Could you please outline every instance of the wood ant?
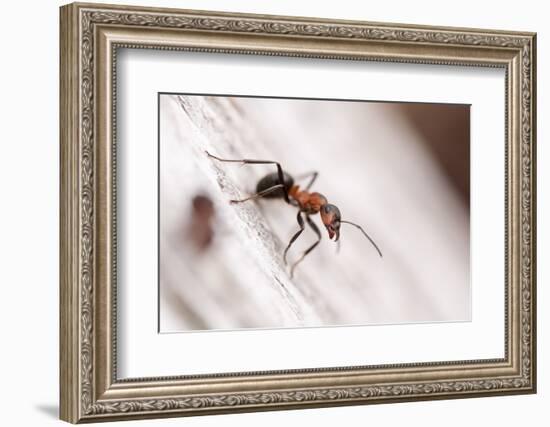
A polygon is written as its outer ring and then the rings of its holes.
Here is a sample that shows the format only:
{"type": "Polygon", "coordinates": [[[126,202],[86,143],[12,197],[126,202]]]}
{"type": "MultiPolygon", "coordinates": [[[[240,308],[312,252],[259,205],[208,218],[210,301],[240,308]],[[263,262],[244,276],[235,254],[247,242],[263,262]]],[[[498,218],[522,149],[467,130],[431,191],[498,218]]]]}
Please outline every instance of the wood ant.
{"type": "Polygon", "coordinates": [[[382,258],[382,253],[376,244],[360,225],[342,219],[340,211],[335,205],[329,204],[327,198],[318,192],[309,191],[318,176],[318,172],[314,172],[304,175],[312,177],[302,191],[295,183],[295,179],[281,168],[280,163],[270,160],[236,159],[223,159],[206,152],[209,157],[221,162],[226,162],[246,164],[271,164],[276,165],[277,171],[269,174],[260,179],[256,187],[256,193],[246,198],[238,200],[230,200],[230,203],[240,203],[259,198],[282,198],[287,203],[298,208],[297,221],[300,228],[291,238],[284,252],[283,259],[287,266],[287,253],[292,245],[305,229],[304,219],[317,236],[317,241],[302,253],[299,259],[291,266],[290,277],[292,277],[296,266],[321,242],[321,233],[318,227],[311,219],[311,215],[320,214],[322,222],[327,230],[330,239],[339,242],[341,224],[349,224],[359,229],[375,248],[382,258]]]}

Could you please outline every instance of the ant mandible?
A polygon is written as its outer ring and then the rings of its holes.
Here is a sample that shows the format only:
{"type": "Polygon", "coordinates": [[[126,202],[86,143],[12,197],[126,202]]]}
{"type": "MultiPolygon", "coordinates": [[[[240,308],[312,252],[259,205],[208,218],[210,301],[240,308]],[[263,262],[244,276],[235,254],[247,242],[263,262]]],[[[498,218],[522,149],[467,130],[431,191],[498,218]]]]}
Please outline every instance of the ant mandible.
{"type": "Polygon", "coordinates": [[[321,232],[310,216],[320,213],[322,222],[327,230],[330,239],[334,238],[335,242],[339,241],[341,223],[349,224],[359,229],[375,248],[382,258],[382,253],[376,244],[360,225],[341,219],[340,211],[335,205],[329,204],[327,198],[318,192],[309,191],[318,176],[318,172],[312,172],[310,180],[303,190],[296,184],[293,177],[282,169],[280,163],[271,160],[235,159],[223,159],[206,152],[209,157],[221,162],[226,162],[246,164],[271,164],[276,165],[277,171],[264,176],[257,184],[256,193],[246,198],[238,200],[230,200],[231,203],[240,203],[259,198],[283,198],[286,203],[299,208],[297,216],[297,221],[300,228],[291,238],[284,252],[283,259],[286,266],[287,253],[292,245],[305,229],[304,216],[307,223],[317,236],[317,241],[307,249],[291,267],[290,276],[292,278],[296,266],[321,242],[321,232]]]}

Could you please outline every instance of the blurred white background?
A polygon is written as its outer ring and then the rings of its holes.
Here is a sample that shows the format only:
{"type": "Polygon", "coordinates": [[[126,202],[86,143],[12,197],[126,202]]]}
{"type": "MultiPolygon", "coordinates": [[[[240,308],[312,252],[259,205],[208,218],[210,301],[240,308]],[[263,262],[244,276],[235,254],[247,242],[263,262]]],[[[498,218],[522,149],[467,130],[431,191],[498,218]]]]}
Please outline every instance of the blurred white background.
{"type": "MultiPolygon", "coordinates": [[[[160,331],[169,332],[196,329],[223,329],[358,324],[460,321],[470,320],[469,221],[469,107],[464,105],[416,104],[162,95],[160,101],[160,331]],[[216,162],[205,156],[204,149],[224,158],[274,159],[294,176],[316,169],[320,174],[311,191],[319,191],[340,208],[342,218],[361,224],[379,245],[384,255],[383,259],[357,229],[344,224],[341,230],[341,252],[337,253],[318,216],[312,217],[324,235],[319,246],[304,259],[291,280],[280,258],[291,236],[297,231],[296,210],[280,200],[264,199],[230,206],[228,200],[254,194],[257,180],[276,169],[274,165],[243,165],[216,162]],[[213,204],[210,213],[193,210],[193,197],[207,197],[213,204]],[[211,240],[201,247],[195,234],[200,226],[211,229],[211,240]],[[436,122],[439,132],[432,132],[436,122]]],[[[288,253],[289,264],[298,258],[317,238],[308,226],[288,253]]]]}
{"type": "MultiPolygon", "coordinates": [[[[1,27],[3,58],[0,105],[2,114],[0,161],[1,194],[4,205],[0,215],[0,249],[2,258],[0,312],[3,350],[0,356],[2,415],[3,423],[12,426],[57,426],[66,425],[57,419],[58,391],[58,187],[58,7],[65,2],[50,0],[6,3],[3,9],[5,19],[1,27]]],[[[244,414],[193,418],[126,422],[108,425],[141,426],[259,426],[301,425],[330,426],[344,424],[351,426],[408,424],[414,426],[435,426],[462,427],[466,425],[541,426],[548,415],[550,378],[547,361],[550,355],[548,292],[550,269],[545,261],[550,255],[549,229],[550,205],[550,150],[544,142],[550,139],[548,122],[539,119],[538,136],[539,235],[538,298],[540,307],[538,315],[539,393],[535,395],[453,400],[244,414]]],[[[544,3],[532,0],[483,2],[467,0],[442,6],[441,2],[431,1],[358,2],[354,0],[341,0],[337,2],[316,2],[289,0],[262,2],[246,0],[131,0],[132,4],[292,15],[316,16],[332,18],[538,31],[538,94],[538,117],[549,117],[550,111],[548,79],[543,78],[550,74],[550,35],[544,3]]],[[[111,0],[110,3],[125,4],[130,1],[111,0]]]]}

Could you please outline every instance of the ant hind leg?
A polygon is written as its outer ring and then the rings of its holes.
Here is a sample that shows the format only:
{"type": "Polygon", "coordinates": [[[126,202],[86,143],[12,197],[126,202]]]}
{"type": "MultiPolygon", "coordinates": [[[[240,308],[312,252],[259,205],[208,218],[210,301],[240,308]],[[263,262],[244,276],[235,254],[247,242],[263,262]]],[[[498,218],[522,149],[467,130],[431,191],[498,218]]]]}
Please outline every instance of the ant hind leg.
{"type": "Polygon", "coordinates": [[[283,188],[285,188],[284,194],[284,198],[287,203],[291,204],[288,194],[288,189],[284,185],[285,181],[284,180],[283,170],[281,166],[278,162],[270,160],[265,160],[243,159],[223,159],[218,157],[211,154],[207,151],[205,151],[208,156],[218,161],[223,162],[228,162],[246,164],[272,164],[276,165],[277,169],[279,183],[283,184],[283,188]]]}
{"type": "Polygon", "coordinates": [[[237,200],[233,199],[229,202],[233,204],[245,202],[249,200],[253,200],[259,198],[260,198],[278,189],[283,188],[284,188],[284,185],[280,184],[276,185],[268,188],[260,192],[243,199],[237,200]]]}

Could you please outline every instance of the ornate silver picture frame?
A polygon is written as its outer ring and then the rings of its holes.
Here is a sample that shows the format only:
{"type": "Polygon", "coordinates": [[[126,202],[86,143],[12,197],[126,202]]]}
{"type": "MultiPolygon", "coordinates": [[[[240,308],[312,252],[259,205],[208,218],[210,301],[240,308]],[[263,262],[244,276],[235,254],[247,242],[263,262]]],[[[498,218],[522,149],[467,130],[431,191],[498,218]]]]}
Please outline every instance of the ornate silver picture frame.
{"type": "Polygon", "coordinates": [[[61,7],[60,118],[61,155],[60,256],[60,418],[72,423],[299,408],[530,393],[536,392],[536,210],[535,127],[536,34],[490,30],[447,28],[346,21],[76,3],[61,7]],[[117,257],[121,256],[117,244],[117,90],[120,78],[115,71],[119,52],[123,49],[273,57],[314,58],[323,61],[333,60],[498,68],[506,73],[502,96],[505,100],[504,159],[504,254],[503,357],[466,360],[347,365],[343,366],[214,373],[196,375],[120,378],[116,347],[124,340],[117,328],[117,257]]]}

